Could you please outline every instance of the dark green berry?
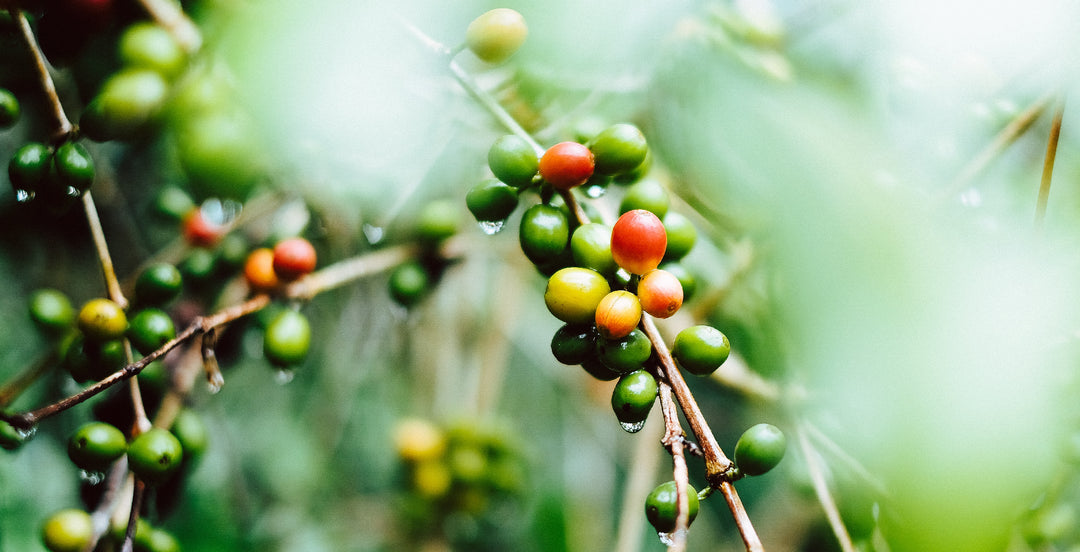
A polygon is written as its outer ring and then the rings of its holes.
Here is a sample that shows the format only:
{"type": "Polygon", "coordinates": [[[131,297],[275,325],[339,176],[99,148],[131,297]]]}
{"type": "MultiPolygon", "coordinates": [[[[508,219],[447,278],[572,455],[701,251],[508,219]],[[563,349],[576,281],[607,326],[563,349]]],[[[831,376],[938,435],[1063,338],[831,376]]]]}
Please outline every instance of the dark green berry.
{"type": "MultiPolygon", "coordinates": [[[[678,493],[675,481],[668,481],[656,487],[647,497],[645,503],[645,512],[648,520],[658,532],[669,533],[675,529],[678,509],[678,493]]],[[[686,494],[688,506],[688,525],[695,519],[700,506],[696,491],[691,485],[687,485],[686,494]]]]}
{"type": "Polygon", "coordinates": [[[565,213],[557,207],[543,204],[537,204],[526,210],[522,217],[519,230],[519,239],[521,247],[527,258],[535,264],[539,265],[558,259],[567,249],[569,234],[569,222],[565,213]]]}
{"type": "Polygon", "coordinates": [[[627,188],[626,193],[620,203],[620,214],[637,209],[642,209],[651,212],[661,219],[665,218],[670,206],[670,198],[668,192],[659,181],[650,178],[641,180],[627,188]]]}
{"type": "Polygon", "coordinates": [[[469,190],[466,195],[466,205],[477,221],[482,222],[497,222],[505,220],[514,210],[518,203],[518,196],[515,189],[496,179],[488,179],[478,184],[469,190]]]}
{"type": "Polygon", "coordinates": [[[692,374],[702,376],[710,374],[726,361],[730,353],[730,344],[727,337],[714,327],[706,325],[699,325],[686,328],[677,334],[671,353],[683,368],[692,374]]]}
{"type": "Polygon", "coordinates": [[[621,373],[613,370],[597,359],[595,358],[588,358],[581,363],[581,366],[588,374],[601,381],[611,381],[620,377],[621,373]]]}
{"type": "Polygon", "coordinates": [[[56,173],[56,178],[60,186],[72,188],[81,193],[90,188],[94,181],[95,175],[95,168],[93,159],[85,147],[78,142],[68,141],[58,147],[53,156],[53,161],[56,173]]]}
{"type": "Polygon", "coordinates": [[[130,321],[127,335],[133,347],[144,355],[156,350],[176,336],[175,326],[168,314],[157,308],[151,307],[142,310],[134,315],[130,321]]]}
{"type": "Polygon", "coordinates": [[[8,166],[8,177],[19,201],[29,201],[40,190],[45,180],[49,176],[52,153],[46,145],[35,142],[30,142],[19,148],[13,155],[8,166]]]}
{"type": "Polygon", "coordinates": [[[264,339],[264,355],[274,365],[284,367],[299,364],[305,359],[310,348],[311,340],[311,328],[306,316],[295,310],[287,309],[280,312],[267,326],[264,339]]]}
{"type": "Polygon", "coordinates": [[[193,247],[188,253],[187,257],[182,261],[178,267],[184,280],[197,284],[207,282],[216,272],[218,265],[218,257],[216,253],[210,249],[203,247],[193,247]]]}
{"type": "Polygon", "coordinates": [[[551,350],[554,356],[560,363],[568,365],[576,365],[581,364],[595,355],[597,333],[594,327],[590,325],[566,324],[556,331],[551,342],[551,350]]]}
{"type": "Polygon", "coordinates": [[[782,459],[786,450],[787,440],[783,432],[775,426],[765,423],[760,423],[746,430],[739,439],[734,450],[734,459],[736,467],[742,475],[754,476],[764,474],[776,466],[782,459]]]}
{"type": "Polygon", "coordinates": [[[19,102],[12,92],[4,88],[0,88],[0,128],[8,128],[14,125],[19,119],[21,110],[19,102]]]}
{"type": "Polygon", "coordinates": [[[180,466],[183,459],[183,451],[182,446],[177,438],[167,430],[155,427],[135,437],[130,444],[127,451],[131,471],[141,480],[149,485],[154,486],[163,482],[173,475],[180,466]]]}
{"type": "Polygon", "coordinates": [[[612,256],[610,244],[611,236],[611,228],[605,224],[592,222],[580,226],[574,230],[570,240],[570,247],[575,265],[591,269],[605,276],[612,276],[618,268],[612,256]]]}
{"type": "Polygon", "coordinates": [[[658,395],[658,385],[654,376],[645,370],[636,370],[625,374],[620,378],[615,387],[611,399],[611,405],[620,423],[634,425],[640,430],[640,423],[646,419],[658,395]]]}
{"type": "Polygon", "coordinates": [[[31,319],[44,331],[51,334],[59,334],[73,327],[76,314],[70,299],[63,292],[53,289],[37,289],[31,295],[29,301],[29,311],[31,319]]]}
{"type": "Polygon", "coordinates": [[[415,260],[410,260],[396,267],[391,274],[389,280],[389,291],[393,300],[404,307],[411,307],[418,303],[429,292],[432,281],[432,276],[423,264],[415,260]]]}
{"type": "Polygon", "coordinates": [[[123,341],[118,339],[101,342],[86,340],[80,335],[75,335],[66,346],[63,360],[63,364],[75,381],[81,383],[100,380],[122,367],[126,364],[126,354],[123,341]]]}
{"type": "Polygon", "coordinates": [[[622,123],[611,126],[602,131],[587,144],[595,157],[595,172],[603,174],[615,174],[631,171],[643,163],[648,152],[648,148],[645,137],[637,127],[631,124],[622,123]]]}
{"type": "Polygon", "coordinates": [[[521,137],[514,135],[505,135],[497,140],[490,148],[487,156],[489,167],[496,178],[510,186],[520,188],[529,186],[538,172],[539,158],[532,146],[521,137]]]}
{"type": "Polygon", "coordinates": [[[602,339],[597,339],[597,357],[603,364],[612,370],[621,374],[639,369],[648,360],[652,353],[652,345],[647,336],[639,329],[634,328],[629,334],[621,338],[612,340],[602,339]]]}
{"type": "Polygon", "coordinates": [[[139,304],[146,305],[165,305],[177,297],[181,293],[183,280],[181,272],[174,265],[167,263],[155,263],[144,269],[139,275],[135,284],[135,297],[139,304]]]}
{"type": "Polygon", "coordinates": [[[663,218],[663,222],[668,238],[668,242],[664,257],[664,261],[673,261],[681,259],[686,256],[693,247],[697,238],[697,229],[690,220],[681,213],[670,211],[663,218]]]}
{"type": "Polygon", "coordinates": [[[70,459],[81,469],[89,471],[105,471],[111,464],[125,453],[127,449],[127,443],[125,435],[115,426],[102,422],[90,422],[78,428],[69,438],[67,451],[70,459]]]}

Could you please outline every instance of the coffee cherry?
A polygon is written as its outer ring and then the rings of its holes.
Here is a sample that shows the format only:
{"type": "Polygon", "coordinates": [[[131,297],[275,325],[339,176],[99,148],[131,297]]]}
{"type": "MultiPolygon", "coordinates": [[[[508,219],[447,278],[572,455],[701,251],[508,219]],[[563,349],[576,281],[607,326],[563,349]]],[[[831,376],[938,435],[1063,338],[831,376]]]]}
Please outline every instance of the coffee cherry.
{"type": "Polygon", "coordinates": [[[524,42],[528,33],[528,28],[522,15],[513,9],[505,8],[497,8],[484,13],[471,22],[465,31],[466,46],[479,58],[490,63],[499,63],[504,61],[516,52],[524,42]]]}
{"type": "Polygon", "coordinates": [[[685,303],[693,297],[697,287],[697,281],[695,275],[680,262],[670,261],[664,261],[658,267],[676,276],[680,283],[683,289],[683,302],[685,303]]]}
{"type": "Polygon", "coordinates": [[[0,448],[11,451],[19,448],[26,440],[25,434],[22,434],[6,421],[0,420],[0,448]]]}
{"type": "Polygon", "coordinates": [[[281,281],[292,281],[315,270],[317,260],[316,250],[309,241],[300,237],[295,237],[279,241],[273,249],[273,271],[281,281]]]}
{"type": "Polygon", "coordinates": [[[409,462],[421,462],[435,460],[443,456],[447,448],[447,438],[443,431],[429,421],[417,418],[413,418],[400,421],[394,429],[393,439],[398,456],[403,460],[409,462]]]}
{"type": "Polygon", "coordinates": [[[205,423],[200,415],[193,410],[185,408],[177,414],[170,431],[179,441],[184,452],[184,462],[189,463],[199,458],[206,450],[209,439],[209,434],[205,423]]]}
{"type": "Polygon", "coordinates": [[[640,369],[652,354],[652,343],[640,329],[634,329],[625,336],[617,339],[598,339],[596,345],[596,357],[606,366],[612,370],[621,374],[640,369]]]}
{"type": "Polygon", "coordinates": [[[65,509],[55,513],[47,519],[42,529],[42,538],[44,546],[51,552],[81,552],[90,544],[94,531],[90,515],[86,511],[75,509],[65,509]]]}
{"type": "Polygon", "coordinates": [[[637,209],[643,209],[651,212],[661,219],[665,218],[670,206],[670,198],[668,192],[659,181],[649,178],[640,181],[628,187],[626,193],[620,203],[620,214],[637,209]]]}
{"type": "Polygon", "coordinates": [[[544,297],[548,310],[557,318],[567,323],[576,324],[591,324],[594,320],[597,307],[610,290],[607,280],[597,272],[579,267],[569,267],[558,270],[549,278],[544,297]]]}
{"type": "Polygon", "coordinates": [[[596,173],[608,175],[632,171],[644,161],[648,151],[646,140],[639,128],[632,124],[620,123],[611,126],[603,130],[588,143],[589,149],[594,153],[596,160],[596,173]]]}
{"type": "Polygon", "coordinates": [[[676,276],[661,269],[655,269],[643,275],[638,284],[637,293],[642,309],[652,316],[659,318],[668,318],[677,312],[683,303],[683,290],[680,282],[676,276]]]}
{"type": "Polygon", "coordinates": [[[196,246],[191,248],[188,254],[178,266],[184,279],[196,286],[202,285],[208,283],[218,268],[218,256],[216,252],[204,246],[196,246]]]}
{"type": "Polygon", "coordinates": [[[618,420],[624,424],[639,424],[646,419],[658,395],[658,385],[654,376],[645,370],[636,370],[625,374],[619,379],[612,393],[611,404],[618,420]]]}
{"type": "Polygon", "coordinates": [[[184,118],[177,124],[176,145],[177,157],[183,171],[188,178],[191,192],[199,200],[214,197],[242,201],[248,197],[264,173],[263,151],[252,123],[243,117],[231,112],[214,111],[184,118]]]}
{"type": "Polygon", "coordinates": [[[560,363],[568,365],[576,365],[581,364],[595,355],[597,333],[594,327],[590,325],[584,325],[566,324],[556,331],[552,339],[550,347],[553,355],[560,363]]]}
{"type": "Polygon", "coordinates": [[[561,142],[548,149],[541,157],[539,161],[539,173],[543,179],[557,189],[562,190],[568,190],[585,183],[594,172],[594,157],[592,152],[582,144],[574,142],[561,142]]]}
{"type": "MultiPolygon", "coordinates": [[[[647,496],[645,504],[645,513],[648,520],[659,533],[669,533],[674,530],[676,526],[678,507],[678,495],[675,481],[668,481],[658,486],[647,496]]],[[[688,525],[695,519],[700,507],[697,492],[691,485],[687,485],[686,492],[688,507],[688,525]]]]}
{"type": "Polygon", "coordinates": [[[605,295],[597,305],[594,318],[597,329],[602,337],[609,340],[618,339],[627,335],[636,328],[641,319],[642,307],[637,296],[625,290],[615,290],[605,295]]]}
{"type": "Polygon", "coordinates": [[[668,242],[663,261],[672,261],[681,259],[686,256],[695,244],[697,237],[697,230],[691,221],[683,215],[677,212],[669,212],[663,217],[663,223],[667,234],[668,242]]]}
{"type": "Polygon", "coordinates": [[[245,278],[248,283],[254,290],[261,291],[268,291],[280,286],[280,281],[273,267],[274,257],[274,253],[272,249],[263,247],[256,249],[249,254],[244,265],[244,272],[245,278]]]}
{"type": "Polygon", "coordinates": [[[301,363],[305,359],[310,348],[311,340],[311,329],[308,320],[302,313],[290,309],[286,309],[279,313],[267,326],[264,338],[264,355],[274,365],[284,367],[301,363]]]}
{"type": "Polygon", "coordinates": [[[64,293],[54,289],[38,289],[33,292],[29,299],[29,314],[34,323],[43,331],[50,334],[59,334],[71,328],[75,320],[75,311],[69,299],[64,293]]]}
{"type": "Polygon", "coordinates": [[[186,54],[171,34],[162,27],[150,22],[139,22],[131,25],[124,30],[119,41],[119,57],[122,64],[128,67],[134,67],[152,70],[171,80],[180,74],[186,64],[186,54]]]}
{"type": "Polygon", "coordinates": [[[169,90],[168,84],[160,74],[149,69],[129,68],[114,74],[106,80],[98,94],[85,108],[80,120],[80,128],[85,136],[95,141],[104,141],[116,139],[129,139],[135,137],[157,116],[164,104],[169,90]]]}
{"type": "Polygon", "coordinates": [[[79,313],[77,321],[78,327],[88,341],[103,342],[121,338],[127,329],[128,323],[127,318],[122,308],[110,299],[97,298],[91,300],[84,304],[79,313]]]}
{"type": "Polygon", "coordinates": [[[714,327],[705,325],[698,325],[683,329],[676,337],[671,351],[673,356],[683,368],[692,374],[702,376],[710,374],[726,361],[730,353],[730,344],[727,337],[714,327]]]}
{"type": "Polygon", "coordinates": [[[152,527],[140,535],[137,531],[134,547],[135,552],[181,552],[181,548],[179,543],[172,534],[162,529],[152,527]]]}
{"type": "Polygon", "coordinates": [[[183,449],[178,439],[167,430],[155,427],[139,435],[133,439],[128,448],[129,467],[134,474],[148,485],[155,486],[163,482],[173,475],[179,468],[183,459],[183,449]]]}
{"type": "Polygon", "coordinates": [[[437,200],[426,203],[418,215],[416,223],[416,231],[419,239],[430,244],[435,244],[452,236],[457,232],[461,222],[459,204],[448,200],[437,200]]]}
{"type": "Polygon", "coordinates": [[[530,261],[538,265],[555,260],[567,249],[569,237],[569,222],[566,214],[559,208],[543,204],[537,204],[526,210],[522,217],[519,230],[519,239],[522,250],[530,261]]]}
{"type": "Polygon", "coordinates": [[[518,204],[518,195],[515,189],[497,179],[488,179],[471,188],[466,195],[466,205],[477,221],[482,222],[497,222],[505,220],[515,209],[518,204]]]}
{"type": "Polygon", "coordinates": [[[41,188],[49,172],[52,154],[48,147],[43,144],[35,142],[30,142],[17,149],[8,164],[8,177],[19,201],[26,201],[32,198],[41,188]]]}
{"type": "Polygon", "coordinates": [[[611,369],[598,359],[594,358],[589,358],[581,363],[581,367],[589,374],[598,380],[603,381],[611,381],[620,377],[622,373],[611,369]]]}
{"type": "Polygon", "coordinates": [[[135,284],[135,297],[137,302],[142,305],[166,305],[177,297],[182,290],[183,278],[178,268],[171,264],[162,262],[152,264],[144,269],[137,278],[135,284]]]}
{"type": "Polygon", "coordinates": [[[749,476],[761,475],[771,470],[782,460],[786,450],[787,440],[783,432],[775,426],[766,423],[762,423],[751,427],[744,432],[737,442],[734,453],[734,461],[740,473],[749,476]]]}
{"type": "Polygon", "coordinates": [[[128,445],[125,435],[115,426],[102,422],[90,422],[78,428],[69,438],[67,451],[69,457],[79,468],[89,471],[105,471],[116,460],[125,454],[128,445]]]}
{"type": "Polygon", "coordinates": [[[570,247],[573,258],[576,265],[594,270],[606,276],[612,276],[618,268],[613,259],[610,246],[611,229],[606,224],[591,222],[580,226],[574,230],[570,240],[570,247]]]}
{"type": "Polygon", "coordinates": [[[489,150],[487,156],[488,164],[495,177],[510,186],[521,188],[530,186],[539,169],[539,159],[533,147],[522,138],[516,135],[505,135],[495,141],[489,150]]]}
{"type": "Polygon", "coordinates": [[[4,88],[0,88],[0,128],[8,128],[14,125],[18,121],[21,111],[20,105],[15,95],[10,91],[4,88]]]}
{"type": "Polygon", "coordinates": [[[127,332],[128,339],[136,350],[145,355],[156,350],[175,337],[176,333],[174,323],[167,313],[157,308],[149,307],[139,312],[132,317],[127,332]]]}
{"type": "Polygon", "coordinates": [[[194,246],[207,248],[215,246],[223,238],[227,231],[227,227],[219,222],[210,219],[202,208],[192,208],[182,220],[182,233],[187,242],[194,246]]]}
{"type": "Polygon", "coordinates": [[[657,216],[647,210],[635,209],[622,214],[612,228],[611,247],[613,258],[618,265],[632,274],[643,274],[657,267],[665,252],[667,240],[663,224],[657,216]]]}
{"type": "Polygon", "coordinates": [[[411,307],[418,303],[430,290],[432,283],[432,276],[426,267],[417,260],[410,260],[400,265],[393,270],[389,279],[389,289],[392,300],[405,307],[411,307]]]}
{"type": "Polygon", "coordinates": [[[78,142],[68,141],[58,147],[53,156],[53,161],[56,172],[55,176],[59,185],[72,188],[81,193],[91,187],[95,177],[95,168],[93,160],[86,148],[78,142]]]}
{"type": "Polygon", "coordinates": [[[76,382],[83,383],[102,379],[126,364],[126,354],[123,342],[120,338],[101,342],[88,341],[82,335],[76,334],[63,347],[63,366],[76,382]]]}

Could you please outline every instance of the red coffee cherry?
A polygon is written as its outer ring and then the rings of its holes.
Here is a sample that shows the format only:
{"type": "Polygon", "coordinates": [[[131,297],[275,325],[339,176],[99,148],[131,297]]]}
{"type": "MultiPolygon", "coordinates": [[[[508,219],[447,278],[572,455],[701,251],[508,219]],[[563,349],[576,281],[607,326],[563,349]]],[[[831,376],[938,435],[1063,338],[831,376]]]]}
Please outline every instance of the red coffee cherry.
{"type": "Polygon", "coordinates": [[[638,285],[637,294],[643,310],[654,317],[661,318],[668,318],[677,312],[683,303],[683,289],[681,283],[675,275],[662,269],[655,269],[643,275],[638,285]]]}
{"type": "Polygon", "coordinates": [[[642,307],[636,295],[624,290],[615,290],[604,296],[596,307],[595,318],[595,323],[600,335],[609,340],[622,338],[631,333],[637,326],[641,319],[642,307]]]}
{"type": "Polygon", "coordinates": [[[541,157],[539,163],[539,172],[542,178],[556,188],[562,190],[567,190],[585,183],[593,173],[595,165],[595,159],[593,154],[585,145],[574,142],[563,142],[550,147],[541,157]]]}
{"type": "Polygon", "coordinates": [[[276,245],[273,250],[273,269],[279,278],[286,281],[294,280],[315,270],[316,262],[316,251],[310,242],[303,238],[297,237],[283,240],[276,245]]]}
{"type": "Polygon", "coordinates": [[[633,274],[642,275],[656,268],[662,259],[666,250],[667,242],[666,230],[658,217],[650,211],[635,209],[625,213],[617,220],[612,229],[611,249],[614,260],[622,268],[633,274]]]}
{"type": "Polygon", "coordinates": [[[225,234],[227,230],[225,226],[214,222],[208,219],[200,208],[197,207],[190,210],[184,218],[182,224],[182,231],[185,238],[190,244],[199,247],[211,247],[217,244],[225,234]]]}

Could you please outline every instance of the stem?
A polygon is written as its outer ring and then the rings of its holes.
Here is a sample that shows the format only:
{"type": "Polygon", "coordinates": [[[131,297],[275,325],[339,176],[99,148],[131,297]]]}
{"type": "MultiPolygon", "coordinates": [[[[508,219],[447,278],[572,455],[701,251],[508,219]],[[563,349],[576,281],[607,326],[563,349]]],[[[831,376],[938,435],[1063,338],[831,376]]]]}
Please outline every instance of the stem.
{"type": "Polygon", "coordinates": [[[139,0],[146,11],[157,24],[166,29],[189,55],[195,53],[201,47],[202,39],[199,29],[183,12],[179,3],[167,0],[139,0]]]}
{"type": "Polygon", "coordinates": [[[138,518],[146,488],[145,483],[136,479],[132,500],[132,505],[123,543],[121,548],[121,552],[133,552],[133,543],[137,527],[138,518]]]}
{"type": "Polygon", "coordinates": [[[591,221],[574,195],[571,190],[560,190],[559,192],[570,211],[577,219],[579,225],[587,224],[591,221]]]}
{"type": "Polygon", "coordinates": [[[1064,100],[1059,100],[1052,123],[1045,156],[1041,181],[1037,202],[1035,217],[1035,223],[1037,227],[1041,228],[1044,222],[1050,189],[1053,171],[1063,118],[1064,100]]]}
{"type": "Polygon", "coordinates": [[[124,295],[115,271],[95,204],[91,192],[87,191],[82,195],[84,209],[94,245],[98,255],[110,299],[116,303],[122,308],[127,308],[128,302],[124,295]]]}
{"type": "MultiPolygon", "coordinates": [[[[137,378],[133,377],[129,379],[129,390],[131,397],[133,407],[135,424],[135,429],[132,436],[138,435],[147,431],[151,428],[151,424],[146,412],[145,406],[142,397],[137,378]]],[[[131,344],[126,338],[123,341],[125,352],[126,363],[130,364],[134,361],[131,344]]]]}
{"type": "Polygon", "coordinates": [[[18,9],[10,8],[9,13],[19,26],[25,44],[33,60],[33,64],[38,73],[39,79],[48,102],[51,107],[55,131],[53,141],[60,141],[64,139],[73,131],[73,127],[64,110],[58,95],[45,58],[38,44],[32,29],[24,13],[18,9]]]}
{"type": "Polygon", "coordinates": [[[55,349],[35,362],[14,378],[0,387],[0,407],[6,407],[12,402],[33,383],[43,375],[44,375],[57,359],[58,356],[55,349]]]}
{"type": "Polygon", "coordinates": [[[843,521],[835,501],[828,487],[821,461],[816,452],[809,442],[805,428],[803,423],[797,423],[796,428],[796,434],[800,449],[805,457],[808,469],[818,500],[821,504],[827,519],[838,541],[843,552],[855,552],[854,545],[843,521]]]}
{"type": "Polygon", "coordinates": [[[538,156],[543,154],[546,150],[489,94],[480,88],[473,78],[455,61],[451,60],[449,67],[455,78],[463,88],[501,123],[507,129],[527,142],[534,150],[538,156]]]}
{"type": "Polygon", "coordinates": [[[665,424],[665,432],[662,442],[672,455],[673,461],[673,477],[676,487],[676,521],[675,528],[672,533],[672,542],[669,548],[669,552],[680,552],[685,550],[687,529],[689,524],[689,508],[687,492],[689,487],[688,474],[685,458],[684,449],[685,436],[678,418],[678,412],[672,396],[672,389],[666,378],[658,378],[659,398],[665,424]]]}

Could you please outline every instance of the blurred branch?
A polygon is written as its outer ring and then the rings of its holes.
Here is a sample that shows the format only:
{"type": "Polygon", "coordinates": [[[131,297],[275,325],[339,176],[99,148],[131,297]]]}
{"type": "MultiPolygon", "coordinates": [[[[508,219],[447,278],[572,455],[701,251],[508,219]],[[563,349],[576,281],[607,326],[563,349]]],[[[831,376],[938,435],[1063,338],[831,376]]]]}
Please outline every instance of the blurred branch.
{"type": "Polygon", "coordinates": [[[58,354],[54,347],[49,353],[43,356],[3,385],[0,389],[0,408],[8,406],[12,402],[24,391],[39,378],[46,373],[51,366],[58,360],[58,354]]]}
{"type": "Polygon", "coordinates": [[[1062,123],[1064,107],[1064,99],[1058,99],[1054,117],[1052,123],[1045,156],[1040,187],[1037,200],[1035,219],[1036,226],[1041,228],[1044,222],[1051,184],[1052,176],[1062,123]]]}
{"type": "Polygon", "coordinates": [[[169,0],[140,0],[140,4],[155,22],[169,32],[185,52],[192,54],[200,49],[202,42],[202,37],[198,28],[183,11],[179,3],[169,0]]]}
{"type": "Polygon", "coordinates": [[[54,120],[55,133],[52,138],[53,141],[60,141],[66,138],[73,130],[73,126],[67,116],[59,99],[54,82],[49,71],[47,63],[28,21],[24,13],[17,9],[12,8],[8,11],[19,27],[23,40],[33,61],[33,65],[38,74],[38,80],[41,85],[54,120]]]}
{"type": "Polygon", "coordinates": [[[804,423],[800,421],[796,425],[796,436],[800,449],[803,454],[816,495],[825,513],[830,526],[843,552],[855,552],[855,548],[828,486],[821,460],[809,441],[804,423]]]}

